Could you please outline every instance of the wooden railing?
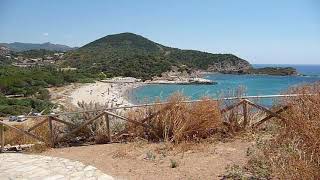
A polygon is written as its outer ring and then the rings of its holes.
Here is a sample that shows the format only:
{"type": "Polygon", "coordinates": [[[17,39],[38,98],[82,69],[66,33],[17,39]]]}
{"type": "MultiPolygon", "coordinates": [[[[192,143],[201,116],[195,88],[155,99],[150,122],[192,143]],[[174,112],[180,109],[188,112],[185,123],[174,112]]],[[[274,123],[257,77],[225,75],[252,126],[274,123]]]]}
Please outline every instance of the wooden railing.
{"type": "MultiPolygon", "coordinates": [[[[154,117],[158,114],[168,109],[168,106],[164,106],[164,108],[150,115],[139,121],[131,119],[115,113],[110,111],[120,109],[137,108],[169,104],[167,101],[162,103],[144,104],[138,105],[108,108],[101,109],[80,111],[72,112],[68,112],[57,114],[44,115],[38,116],[27,116],[26,118],[33,119],[38,118],[42,118],[42,120],[26,130],[18,128],[13,125],[4,122],[0,120],[0,129],[1,151],[3,151],[5,143],[5,132],[4,127],[8,128],[21,134],[32,138],[39,142],[46,143],[52,147],[55,147],[56,144],[66,139],[70,136],[78,132],[87,126],[93,123],[98,119],[103,117],[105,121],[107,128],[106,128],[109,139],[109,142],[112,142],[112,133],[110,127],[110,117],[117,118],[134,124],[137,126],[141,126],[150,130],[151,132],[156,130],[151,126],[144,122],[146,122],[154,117]],[[59,120],[59,116],[83,113],[88,113],[91,112],[100,112],[99,114],[77,126],[70,122],[60,119],[59,120]],[[69,127],[72,130],[55,139],[53,129],[54,123],[61,123],[69,127]],[[34,131],[47,122],[49,133],[49,138],[47,139],[40,137],[33,133],[34,131]]],[[[287,106],[285,106],[276,111],[272,111],[268,108],[248,100],[257,98],[261,99],[268,98],[291,97],[302,96],[298,94],[291,94],[289,95],[279,95],[257,96],[233,97],[228,98],[214,99],[218,101],[225,100],[227,101],[232,100],[236,100],[239,101],[222,109],[221,114],[228,113],[226,112],[230,111],[235,108],[242,106],[243,123],[242,121],[243,128],[251,127],[256,128],[265,122],[274,117],[286,122],[288,121],[283,117],[279,114],[290,108],[287,106]],[[248,109],[249,105],[266,113],[268,115],[260,120],[259,120],[252,124],[248,116],[248,109]]],[[[183,101],[178,103],[193,103],[202,101],[204,100],[195,100],[191,101],[183,101]]],[[[121,131],[118,135],[122,133],[121,131]]]]}

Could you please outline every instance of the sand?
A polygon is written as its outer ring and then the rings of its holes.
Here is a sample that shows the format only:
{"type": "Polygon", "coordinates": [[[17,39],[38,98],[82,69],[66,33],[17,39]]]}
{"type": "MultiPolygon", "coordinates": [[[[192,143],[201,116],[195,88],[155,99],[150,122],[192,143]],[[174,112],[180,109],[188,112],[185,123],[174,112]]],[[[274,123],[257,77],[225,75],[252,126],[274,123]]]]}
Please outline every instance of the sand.
{"type": "Polygon", "coordinates": [[[118,143],[99,145],[52,149],[43,153],[45,155],[57,157],[61,157],[79,161],[83,163],[93,165],[105,173],[109,174],[118,179],[158,179],[162,180],[181,179],[221,179],[228,166],[237,165],[241,167],[246,164],[248,158],[247,153],[247,149],[253,146],[254,142],[238,139],[229,142],[207,143],[196,143],[193,145],[186,144],[178,146],[171,150],[163,143],[150,143],[144,142],[118,143]],[[170,168],[172,160],[178,163],[176,168],[170,168]],[[180,148],[185,150],[179,150],[180,148]]]}
{"type": "Polygon", "coordinates": [[[132,91],[132,89],[142,85],[142,83],[113,83],[99,82],[95,82],[97,83],[86,84],[74,89],[70,94],[71,103],[76,107],[78,102],[83,102],[90,103],[90,102],[94,103],[98,103],[102,105],[106,105],[116,107],[132,105],[133,103],[129,101],[129,96],[132,91]]]}

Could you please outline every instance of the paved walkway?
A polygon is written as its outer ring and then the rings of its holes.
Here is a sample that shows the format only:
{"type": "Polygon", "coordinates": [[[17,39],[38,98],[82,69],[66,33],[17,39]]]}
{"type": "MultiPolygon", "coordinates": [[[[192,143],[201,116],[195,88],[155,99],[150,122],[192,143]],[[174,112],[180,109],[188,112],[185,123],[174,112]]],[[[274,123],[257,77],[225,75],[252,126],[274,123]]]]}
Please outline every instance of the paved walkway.
{"type": "Polygon", "coordinates": [[[87,166],[78,161],[73,161],[66,159],[62,158],[52,157],[37,155],[31,155],[15,153],[0,153],[0,180],[15,179],[24,179],[28,180],[30,179],[34,180],[41,179],[51,180],[70,179],[90,179],[113,180],[112,177],[102,173],[101,171],[92,166],[87,166]]]}

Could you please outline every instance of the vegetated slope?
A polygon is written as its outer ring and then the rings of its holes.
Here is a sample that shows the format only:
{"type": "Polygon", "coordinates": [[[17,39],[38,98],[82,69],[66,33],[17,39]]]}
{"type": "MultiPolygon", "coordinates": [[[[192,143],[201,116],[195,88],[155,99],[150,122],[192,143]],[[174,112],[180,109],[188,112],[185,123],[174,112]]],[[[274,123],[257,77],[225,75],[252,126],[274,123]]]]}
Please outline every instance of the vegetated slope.
{"type": "Polygon", "coordinates": [[[285,76],[292,75],[297,75],[298,73],[296,69],[291,67],[266,67],[264,68],[251,69],[247,72],[253,74],[260,74],[277,75],[285,76]]]}
{"type": "Polygon", "coordinates": [[[43,49],[53,51],[68,51],[74,49],[74,48],[65,45],[57,44],[53,44],[49,42],[40,44],[32,43],[27,43],[15,42],[13,43],[0,43],[0,45],[4,46],[10,49],[10,50],[18,52],[30,50],[36,50],[43,49]]]}
{"type": "Polygon", "coordinates": [[[139,35],[131,33],[120,33],[122,34],[109,35],[92,42],[74,51],[69,52],[66,56],[67,64],[73,66],[80,68],[86,68],[95,71],[102,71],[111,76],[123,75],[124,76],[130,76],[146,78],[151,78],[152,76],[159,75],[163,72],[170,70],[172,66],[176,66],[186,68],[208,70],[221,72],[226,70],[231,71],[239,71],[251,68],[251,65],[246,61],[230,54],[214,54],[191,50],[181,50],[176,48],[172,48],[161,45],[139,35]]]}
{"type": "MultiPolygon", "coordinates": [[[[80,71],[65,71],[59,70],[54,66],[53,66],[22,68],[11,66],[6,65],[2,65],[0,60],[0,116],[15,115],[19,115],[24,113],[28,113],[32,110],[36,112],[39,112],[45,109],[48,111],[53,107],[53,104],[49,102],[50,95],[48,90],[46,88],[54,86],[62,86],[69,83],[76,82],[93,82],[93,80],[98,78],[98,74],[82,72],[80,71]],[[25,97],[18,99],[11,99],[6,97],[6,95],[22,95],[25,97]]],[[[1,61],[1,55],[0,58],[1,61]]]]}

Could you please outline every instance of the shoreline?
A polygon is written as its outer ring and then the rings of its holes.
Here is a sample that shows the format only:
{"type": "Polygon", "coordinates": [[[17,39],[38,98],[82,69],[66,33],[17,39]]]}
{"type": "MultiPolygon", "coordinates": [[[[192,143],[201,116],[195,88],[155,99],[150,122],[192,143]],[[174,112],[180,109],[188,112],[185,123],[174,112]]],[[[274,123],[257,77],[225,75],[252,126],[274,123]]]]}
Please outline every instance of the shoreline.
{"type": "Polygon", "coordinates": [[[202,78],[194,78],[175,80],[157,80],[142,82],[138,79],[133,78],[129,77],[124,77],[122,78],[117,78],[105,80],[96,81],[95,83],[86,84],[74,89],[69,95],[70,102],[73,106],[78,107],[78,102],[94,103],[98,103],[105,106],[110,107],[115,107],[128,106],[138,104],[137,102],[133,100],[132,95],[133,90],[139,87],[148,85],[153,84],[195,84],[215,84],[215,82],[202,78]]]}
{"type": "Polygon", "coordinates": [[[138,104],[137,102],[133,100],[132,95],[133,90],[140,87],[148,85],[157,84],[161,85],[166,84],[168,85],[173,84],[185,84],[183,85],[194,84],[204,85],[207,83],[197,83],[181,81],[162,81],[140,82],[118,82],[96,81],[95,83],[81,84],[76,83],[76,84],[69,85],[65,87],[58,90],[52,91],[51,92],[52,95],[61,97],[59,99],[55,98],[51,99],[64,106],[68,106],[70,108],[79,108],[78,103],[79,102],[93,103],[97,103],[109,107],[115,107],[128,106],[138,104]]]}
{"type": "MultiPolygon", "coordinates": [[[[133,94],[134,89],[144,86],[157,84],[162,85],[189,85],[195,84],[204,85],[209,81],[211,82],[207,84],[216,84],[216,82],[208,80],[203,76],[218,73],[212,73],[206,72],[202,73],[202,78],[193,78],[200,81],[194,83],[194,81],[186,81],[185,79],[171,80],[157,79],[150,81],[142,82],[136,79],[130,77],[126,77],[114,80],[111,79],[109,80],[96,81],[95,83],[82,84],[76,83],[63,87],[59,90],[53,91],[49,93],[56,97],[61,97],[59,98],[52,98],[53,101],[58,103],[66,107],[71,108],[79,108],[78,102],[97,103],[104,105],[108,107],[115,107],[128,106],[138,104],[134,99],[132,94],[133,94]]],[[[257,76],[263,76],[261,73],[257,76]]]]}

